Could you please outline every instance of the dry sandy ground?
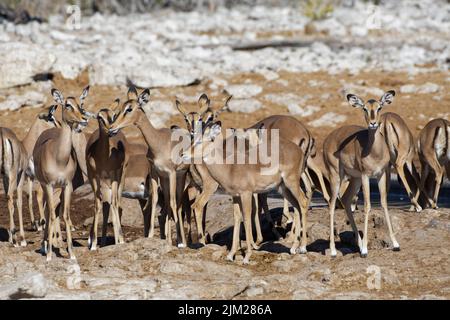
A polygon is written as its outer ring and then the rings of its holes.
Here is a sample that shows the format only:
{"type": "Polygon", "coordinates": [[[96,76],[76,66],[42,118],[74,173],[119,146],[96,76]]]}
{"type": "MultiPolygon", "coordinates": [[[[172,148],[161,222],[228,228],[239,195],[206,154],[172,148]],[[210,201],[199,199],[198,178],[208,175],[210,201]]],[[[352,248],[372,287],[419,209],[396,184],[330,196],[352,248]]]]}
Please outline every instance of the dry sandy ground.
{"type": "MultiPolygon", "coordinates": [[[[36,286],[47,287],[37,297],[54,298],[111,299],[116,298],[161,299],[180,298],[196,299],[209,298],[240,299],[327,299],[344,298],[357,299],[450,298],[450,229],[449,188],[442,190],[443,201],[439,210],[425,210],[420,213],[409,212],[403,191],[393,191],[390,198],[391,214],[401,249],[400,253],[391,251],[382,213],[375,201],[370,221],[369,257],[362,259],[351,242],[350,226],[346,225],[342,209],[337,211],[338,248],[340,253],[336,259],[331,259],[328,254],[328,211],[318,197],[309,213],[309,254],[290,256],[285,242],[274,242],[270,230],[265,230],[266,242],[259,252],[254,252],[250,266],[242,266],[242,254],[235,263],[226,262],[225,257],[231,235],[232,215],[230,198],[220,195],[215,196],[208,209],[207,228],[214,242],[202,248],[178,249],[159,239],[142,239],[142,228],[138,225],[124,228],[127,243],[119,246],[110,245],[95,252],[89,252],[86,247],[89,226],[83,224],[93,213],[93,203],[88,187],[76,194],[72,207],[72,218],[77,228],[75,236],[77,263],[68,260],[65,250],[61,250],[62,256],[49,263],[38,253],[41,235],[30,230],[26,234],[29,245],[25,248],[14,248],[7,243],[8,214],[4,197],[0,202],[0,291],[16,293],[18,287],[24,286],[20,279],[29,272],[41,273],[43,277],[36,286]]],[[[332,76],[325,73],[303,74],[279,73],[284,84],[277,81],[268,82],[260,75],[244,74],[226,78],[231,83],[243,83],[247,80],[264,87],[264,93],[294,93],[300,96],[310,94],[309,104],[318,106],[322,109],[310,117],[298,118],[306,123],[328,112],[346,115],[348,119],[341,124],[361,124],[363,116],[342,102],[340,79],[369,88],[396,89],[405,84],[421,84],[432,81],[443,88],[439,94],[417,94],[399,95],[389,110],[402,114],[416,137],[423,125],[431,118],[440,115],[449,118],[450,95],[448,91],[448,73],[426,73],[410,77],[406,74],[373,72],[354,76],[347,74],[332,76]],[[308,80],[323,81],[321,85],[312,87],[308,80]],[[325,93],[331,94],[325,102],[318,97],[325,93]]],[[[221,116],[225,126],[245,127],[270,114],[287,113],[287,108],[266,102],[264,108],[252,114],[239,114],[226,113],[221,116]]],[[[16,112],[2,112],[0,119],[0,125],[11,127],[21,138],[39,110],[27,108],[16,112]]],[[[108,104],[118,96],[124,96],[125,88],[93,87],[91,93],[89,109],[96,110],[108,104]]],[[[193,87],[170,89],[154,89],[162,96],[173,101],[174,95],[197,96],[208,89],[208,82],[193,87]]],[[[75,95],[87,82],[86,75],[75,81],[64,81],[57,76],[54,80],[56,86],[75,95]]],[[[320,145],[332,127],[311,128],[320,145]]],[[[273,217],[279,216],[282,204],[279,198],[270,198],[273,217]]],[[[170,119],[170,124],[184,125],[180,116],[170,119]]],[[[226,94],[219,94],[211,99],[217,104],[225,98],[226,94]]],[[[362,226],[362,214],[360,210],[356,214],[358,226],[362,226]]],[[[134,207],[125,214],[139,216],[134,207]]],[[[28,212],[25,208],[25,224],[29,226],[28,212]]],[[[31,297],[19,294],[13,297],[31,297]]],[[[133,129],[128,133],[137,136],[133,129]]]]}

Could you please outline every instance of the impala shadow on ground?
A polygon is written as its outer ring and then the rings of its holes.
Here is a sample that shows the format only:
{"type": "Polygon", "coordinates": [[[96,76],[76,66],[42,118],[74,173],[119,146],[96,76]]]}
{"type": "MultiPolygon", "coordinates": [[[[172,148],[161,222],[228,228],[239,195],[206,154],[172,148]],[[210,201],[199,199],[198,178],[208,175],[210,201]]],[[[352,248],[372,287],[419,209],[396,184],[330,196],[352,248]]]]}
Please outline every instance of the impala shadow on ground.
{"type": "Polygon", "coordinates": [[[9,237],[8,230],[4,228],[0,228],[0,242],[7,242],[9,241],[9,237]]]}
{"type": "MultiPolygon", "coordinates": [[[[261,227],[264,240],[259,250],[275,253],[289,253],[290,243],[285,244],[278,242],[270,224],[265,217],[261,217],[261,227]]],[[[390,208],[409,210],[410,202],[404,188],[396,180],[392,180],[390,191],[388,195],[388,204],[390,208]]],[[[351,254],[359,252],[359,249],[354,240],[354,234],[350,231],[346,231],[339,233],[336,237],[336,249],[344,255],[351,254]]],[[[233,226],[230,226],[215,233],[212,238],[212,243],[222,246],[227,246],[229,251],[231,247],[233,234],[233,226]]],[[[325,254],[327,249],[329,249],[329,239],[317,239],[308,245],[307,250],[310,252],[315,252],[325,254]]],[[[450,183],[445,183],[441,190],[439,200],[439,207],[450,207],[450,183]]],[[[376,182],[372,180],[371,187],[371,201],[372,207],[380,207],[380,196],[376,182]]],[[[328,207],[320,193],[314,193],[311,208],[324,207],[328,207]]],[[[283,212],[283,208],[278,206],[270,210],[271,217],[274,222],[281,221],[283,212]]],[[[277,226],[276,229],[283,239],[292,227],[289,223],[286,228],[277,226]]],[[[276,192],[269,193],[269,200],[275,199],[281,203],[282,197],[276,192]]],[[[364,203],[361,191],[359,195],[358,205],[359,211],[363,207],[364,203]]],[[[243,224],[241,223],[240,237],[241,241],[245,241],[245,234],[243,224]]],[[[256,235],[256,230],[253,228],[253,234],[256,235]]],[[[290,211],[294,211],[291,206],[290,211]]]]}

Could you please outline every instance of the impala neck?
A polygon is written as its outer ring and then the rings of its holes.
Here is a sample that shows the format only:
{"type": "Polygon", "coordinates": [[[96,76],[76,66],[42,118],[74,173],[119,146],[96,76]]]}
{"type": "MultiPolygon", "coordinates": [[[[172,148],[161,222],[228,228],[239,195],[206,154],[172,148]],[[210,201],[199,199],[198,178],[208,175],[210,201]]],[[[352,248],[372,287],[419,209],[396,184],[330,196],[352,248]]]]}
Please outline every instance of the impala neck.
{"type": "Polygon", "coordinates": [[[384,151],[380,151],[384,145],[385,141],[384,142],[384,137],[382,136],[380,127],[376,128],[378,129],[368,129],[368,143],[367,145],[365,154],[370,154],[377,153],[377,151],[383,152],[384,151]]]}
{"type": "Polygon", "coordinates": [[[109,155],[110,153],[110,140],[109,133],[104,129],[103,124],[102,124],[99,119],[99,138],[98,143],[99,147],[105,155],[109,155]]]}
{"type": "Polygon", "coordinates": [[[156,154],[157,149],[162,145],[161,132],[155,128],[147,117],[144,111],[141,109],[137,112],[140,112],[139,118],[136,122],[136,126],[141,132],[152,154],[156,154]]]}
{"type": "Polygon", "coordinates": [[[31,157],[33,152],[34,147],[40,135],[45,129],[46,128],[42,128],[41,122],[40,120],[36,120],[31,127],[28,132],[24,139],[22,141],[24,147],[29,157],[31,157]]]}
{"type": "Polygon", "coordinates": [[[64,165],[68,163],[72,154],[72,130],[70,126],[63,120],[61,124],[61,131],[60,129],[61,134],[59,136],[56,140],[56,159],[58,163],[64,165]]]}

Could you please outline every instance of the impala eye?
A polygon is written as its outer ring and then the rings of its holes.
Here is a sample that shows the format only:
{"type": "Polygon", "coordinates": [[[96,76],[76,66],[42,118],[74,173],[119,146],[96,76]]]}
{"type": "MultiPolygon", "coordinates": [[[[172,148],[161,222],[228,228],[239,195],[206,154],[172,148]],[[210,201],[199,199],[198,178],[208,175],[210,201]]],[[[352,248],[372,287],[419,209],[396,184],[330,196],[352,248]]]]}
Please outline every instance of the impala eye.
{"type": "Polygon", "coordinates": [[[126,114],[133,112],[131,111],[133,110],[131,106],[129,106],[125,111],[126,114]]]}

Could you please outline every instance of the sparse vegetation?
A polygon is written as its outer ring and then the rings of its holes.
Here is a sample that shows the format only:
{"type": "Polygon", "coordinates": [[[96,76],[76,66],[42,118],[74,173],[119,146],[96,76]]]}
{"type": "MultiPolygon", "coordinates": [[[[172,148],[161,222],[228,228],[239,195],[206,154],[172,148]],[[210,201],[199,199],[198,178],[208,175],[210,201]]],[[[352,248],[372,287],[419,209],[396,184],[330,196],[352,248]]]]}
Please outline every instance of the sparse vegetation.
{"type": "Polygon", "coordinates": [[[312,20],[319,20],[327,18],[334,10],[334,5],[333,0],[301,0],[301,9],[304,15],[312,20]]]}

